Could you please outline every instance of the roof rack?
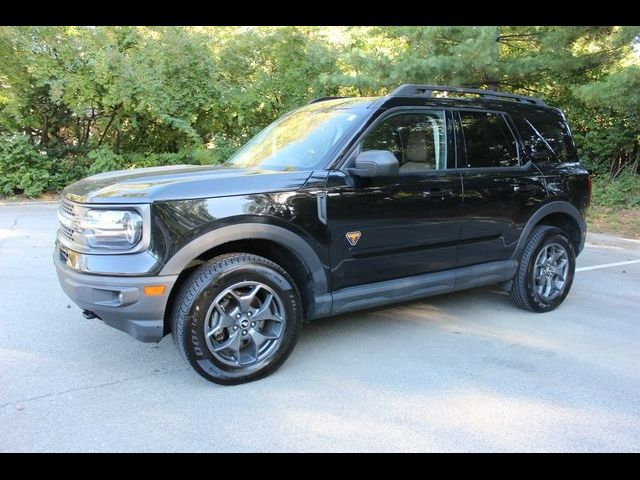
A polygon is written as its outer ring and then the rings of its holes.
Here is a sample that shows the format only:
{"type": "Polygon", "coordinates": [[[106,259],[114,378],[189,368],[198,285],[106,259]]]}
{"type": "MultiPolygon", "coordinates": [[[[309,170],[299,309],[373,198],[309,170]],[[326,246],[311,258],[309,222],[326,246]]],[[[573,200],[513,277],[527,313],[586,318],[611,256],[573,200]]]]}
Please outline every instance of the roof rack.
{"type": "Polygon", "coordinates": [[[474,89],[459,87],[452,87],[433,85],[409,84],[405,84],[398,87],[387,96],[392,97],[412,97],[417,96],[432,97],[432,92],[437,91],[465,93],[475,94],[484,98],[503,99],[509,99],[518,102],[529,103],[531,104],[545,106],[545,102],[540,98],[480,89],[474,89]]]}
{"type": "Polygon", "coordinates": [[[329,100],[339,99],[343,98],[347,98],[349,97],[339,96],[324,96],[312,100],[306,105],[309,105],[315,103],[321,102],[329,100]]]}

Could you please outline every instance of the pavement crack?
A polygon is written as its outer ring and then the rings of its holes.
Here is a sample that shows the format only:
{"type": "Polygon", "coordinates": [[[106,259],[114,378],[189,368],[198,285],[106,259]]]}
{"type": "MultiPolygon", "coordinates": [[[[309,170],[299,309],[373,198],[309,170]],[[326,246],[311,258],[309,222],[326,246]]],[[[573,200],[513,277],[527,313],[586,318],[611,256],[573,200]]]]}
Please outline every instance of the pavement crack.
{"type": "Polygon", "coordinates": [[[79,387],[57,392],[53,392],[42,395],[21,399],[0,404],[0,408],[4,408],[13,405],[21,405],[46,398],[54,397],[70,393],[93,390],[124,383],[143,379],[158,375],[163,375],[185,371],[189,371],[190,367],[183,367],[183,368],[164,371],[156,371],[137,376],[89,386],[79,387]]]}

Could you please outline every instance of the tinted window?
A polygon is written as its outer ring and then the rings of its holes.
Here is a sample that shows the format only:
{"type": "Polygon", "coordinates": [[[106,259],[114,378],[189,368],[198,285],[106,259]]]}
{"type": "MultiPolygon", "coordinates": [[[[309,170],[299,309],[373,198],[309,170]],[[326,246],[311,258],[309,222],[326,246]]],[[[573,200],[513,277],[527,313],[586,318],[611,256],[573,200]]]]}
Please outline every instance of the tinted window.
{"type": "MultiPolygon", "coordinates": [[[[515,139],[506,122],[503,115],[484,112],[469,112],[461,111],[460,114],[462,130],[466,153],[466,167],[506,167],[518,165],[517,149],[515,139]]],[[[465,165],[458,164],[459,168],[465,165]]]]}
{"type": "Polygon", "coordinates": [[[575,157],[575,151],[573,142],[570,132],[566,123],[563,119],[554,115],[550,115],[530,113],[525,115],[521,118],[514,119],[523,139],[524,146],[530,154],[552,150],[557,156],[559,161],[563,162],[574,161],[575,157]]]}
{"type": "Polygon", "coordinates": [[[411,113],[395,115],[384,120],[373,130],[367,134],[363,141],[361,150],[387,150],[392,152],[398,160],[400,165],[400,172],[423,171],[442,169],[446,168],[446,137],[444,112],[431,112],[427,113],[411,113]]]}

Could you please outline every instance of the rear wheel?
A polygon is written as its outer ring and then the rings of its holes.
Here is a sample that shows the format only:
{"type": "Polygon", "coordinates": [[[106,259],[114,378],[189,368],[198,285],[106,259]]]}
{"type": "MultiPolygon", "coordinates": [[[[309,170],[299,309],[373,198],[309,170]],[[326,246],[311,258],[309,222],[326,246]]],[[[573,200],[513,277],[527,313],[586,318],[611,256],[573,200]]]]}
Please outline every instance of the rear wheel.
{"type": "Polygon", "coordinates": [[[273,372],[284,362],[294,348],[300,334],[302,319],[300,296],[293,281],[285,271],[273,262],[259,256],[239,253],[219,256],[197,269],[186,281],[176,302],[173,317],[173,335],[180,351],[198,373],[212,382],[229,385],[256,380],[273,372]]]}
{"type": "Polygon", "coordinates": [[[552,226],[541,225],[534,228],[523,251],[517,271],[511,289],[511,296],[515,303],[522,308],[537,312],[546,312],[554,309],[563,302],[570,290],[573,281],[575,270],[575,254],[573,246],[564,232],[560,229],[552,226]]]}

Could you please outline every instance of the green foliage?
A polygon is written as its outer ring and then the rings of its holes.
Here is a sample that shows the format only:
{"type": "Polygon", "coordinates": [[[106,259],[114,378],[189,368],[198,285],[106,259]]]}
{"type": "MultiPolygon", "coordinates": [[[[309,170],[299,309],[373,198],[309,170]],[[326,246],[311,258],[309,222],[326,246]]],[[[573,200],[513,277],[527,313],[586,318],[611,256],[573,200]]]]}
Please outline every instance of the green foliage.
{"type": "Polygon", "coordinates": [[[608,207],[618,207],[631,208],[640,206],[640,177],[629,169],[625,169],[614,181],[605,176],[595,177],[593,184],[593,204],[608,207]]]}
{"type": "Polygon", "coordinates": [[[0,194],[38,195],[44,191],[55,191],[88,174],[114,169],[186,163],[209,164],[222,162],[263,127],[288,110],[324,95],[382,95],[401,83],[415,82],[459,85],[538,95],[567,113],[582,159],[597,175],[619,180],[608,185],[603,177],[598,193],[612,198],[628,176],[638,172],[640,151],[640,27],[583,26],[385,27],[59,27],[43,27],[0,27],[0,194]]]}
{"type": "Polygon", "coordinates": [[[124,168],[124,160],[122,156],[115,153],[108,147],[103,146],[88,153],[88,158],[92,161],[87,171],[88,174],[95,174],[108,171],[120,170],[124,168]]]}
{"type": "Polygon", "coordinates": [[[0,139],[0,193],[7,195],[16,192],[23,193],[28,196],[36,196],[41,194],[49,184],[51,163],[46,155],[39,152],[33,147],[25,135],[3,135],[0,139]]]}

